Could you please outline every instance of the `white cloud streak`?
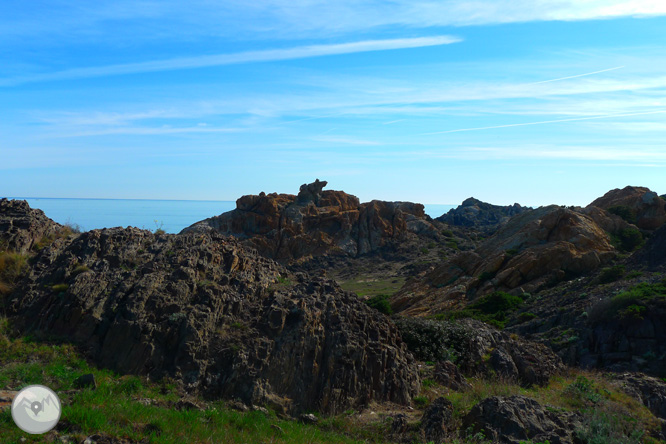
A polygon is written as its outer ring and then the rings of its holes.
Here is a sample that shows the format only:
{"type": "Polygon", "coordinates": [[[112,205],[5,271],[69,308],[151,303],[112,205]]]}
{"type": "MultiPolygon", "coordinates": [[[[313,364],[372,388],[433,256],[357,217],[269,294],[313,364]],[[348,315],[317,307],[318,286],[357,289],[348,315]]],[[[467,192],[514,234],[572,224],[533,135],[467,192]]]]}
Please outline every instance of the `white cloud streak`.
{"type": "Polygon", "coordinates": [[[603,119],[617,117],[623,117],[645,115],[666,113],[666,110],[657,110],[654,111],[634,113],[614,114],[610,114],[598,116],[585,117],[581,117],[565,119],[550,120],[546,121],[532,122],[521,123],[482,127],[458,129],[434,132],[422,133],[418,135],[433,135],[451,133],[473,131],[480,131],[484,130],[524,126],[548,124],[565,122],[569,122],[589,120],[603,119]]]}
{"type": "Polygon", "coordinates": [[[426,37],[359,41],[347,43],[313,45],[280,49],[239,52],[241,53],[178,58],[163,60],[95,67],[76,68],[62,71],[14,78],[0,79],[0,86],[10,86],[27,83],[132,74],[150,72],[190,69],[237,64],[279,61],[364,52],[393,50],[444,45],[461,42],[462,38],[446,35],[426,37]]]}

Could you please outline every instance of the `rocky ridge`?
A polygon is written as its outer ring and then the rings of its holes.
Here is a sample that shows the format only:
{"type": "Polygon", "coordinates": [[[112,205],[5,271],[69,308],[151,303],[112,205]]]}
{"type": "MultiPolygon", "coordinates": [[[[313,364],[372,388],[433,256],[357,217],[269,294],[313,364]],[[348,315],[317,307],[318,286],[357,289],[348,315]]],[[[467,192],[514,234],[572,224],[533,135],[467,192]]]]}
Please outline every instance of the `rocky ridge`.
{"type": "Polygon", "coordinates": [[[265,256],[284,263],[288,263],[326,254],[349,256],[354,257],[374,252],[392,243],[399,243],[418,236],[436,239],[442,235],[425,214],[423,205],[409,202],[389,202],[375,200],[362,204],[357,197],[341,191],[323,190],[327,182],[318,180],[313,183],[302,185],[298,195],[275,193],[243,196],[237,200],[237,206],[235,210],[198,222],[183,230],[182,233],[201,232],[212,230],[242,239],[246,245],[252,246],[265,256]]]}
{"type": "Polygon", "coordinates": [[[517,203],[510,206],[500,206],[487,203],[471,197],[462,202],[460,206],[435,219],[436,220],[454,226],[472,227],[485,232],[492,232],[505,223],[512,217],[523,212],[532,209],[528,207],[523,207],[517,203]]]}
{"type": "Polygon", "coordinates": [[[9,200],[4,198],[0,200],[0,247],[19,253],[24,254],[28,252],[39,241],[44,238],[58,234],[64,227],[47,217],[41,210],[31,209],[26,201],[14,200],[9,200]]]}
{"type": "Polygon", "coordinates": [[[601,227],[624,227],[629,225],[619,217],[598,209],[565,208],[557,206],[550,206],[524,212],[514,217],[492,236],[473,251],[462,252],[437,266],[423,277],[411,280],[392,298],[392,306],[406,315],[423,316],[462,306],[468,301],[497,290],[513,292],[519,294],[533,292],[571,276],[588,273],[611,261],[616,253],[609,234],[601,227]]]}
{"type": "Polygon", "coordinates": [[[160,236],[145,230],[116,228],[90,231],[73,238],[58,238],[38,253],[31,268],[7,299],[6,306],[17,330],[76,343],[99,365],[119,371],[158,378],[168,376],[180,381],[187,390],[215,397],[237,398],[248,404],[268,404],[285,413],[312,410],[333,413],[376,400],[407,404],[420,385],[413,360],[392,323],[331,281],[288,272],[280,266],[231,239],[212,232],[160,236]]]}

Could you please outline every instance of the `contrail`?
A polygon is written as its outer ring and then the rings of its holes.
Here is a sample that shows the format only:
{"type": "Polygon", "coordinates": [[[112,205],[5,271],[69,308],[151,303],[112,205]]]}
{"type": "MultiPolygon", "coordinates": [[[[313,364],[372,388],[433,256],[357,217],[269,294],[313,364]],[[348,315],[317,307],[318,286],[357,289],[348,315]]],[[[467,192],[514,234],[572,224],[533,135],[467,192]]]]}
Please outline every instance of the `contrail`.
{"type": "Polygon", "coordinates": [[[459,129],[435,132],[423,133],[417,135],[432,135],[450,133],[492,129],[514,127],[555,123],[564,122],[579,121],[608,118],[613,117],[621,117],[653,114],[666,113],[666,109],[657,111],[634,113],[616,114],[612,114],[588,117],[553,120],[545,121],[522,123],[493,126],[459,129]]]}
{"type": "Polygon", "coordinates": [[[542,81],[525,84],[528,85],[533,85],[546,83],[558,81],[575,78],[592,75],[624,68],[626,66],[617,66],[619,67],[610,68],[593,72],[582,74],[564,77],[542,81]]]}

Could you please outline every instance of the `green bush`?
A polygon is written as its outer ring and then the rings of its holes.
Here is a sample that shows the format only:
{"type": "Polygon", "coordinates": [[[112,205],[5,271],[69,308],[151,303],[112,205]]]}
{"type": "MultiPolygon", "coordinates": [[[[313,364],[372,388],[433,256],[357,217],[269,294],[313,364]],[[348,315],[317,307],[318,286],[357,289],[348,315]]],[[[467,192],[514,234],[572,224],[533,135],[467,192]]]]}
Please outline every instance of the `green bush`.
{"type": "Polygon", "coordinates": [[[523,299],[519,297],[501,291],[497,291],[485,296],[484,296],[470,305],[469,308],[478,310],[486,314],[492,315],[501,312],[508,312],[514,310],[523,303],[523,299]]]}
{"type": "Polygon", "coordinates": [[[643,235],[638,229],[629,227],[622,230],[614,236],[612,238],[613,243],[620,251],[625,252],[631,252],[643,245],[644,241],[643,235]]]}
{"type": "Polygon", "coordinates": [[[388,295],[379,294],[379,295],[374,296],[369,299],[365,301],[366,304],[375,309],[387,315],[393,314],[393,310],[390,304],[388,295]]]}
{"type": "Polygon", "coordinates": [[[614,265],[616,266],[609,267],[602,269],[599,278],[599,282],[603,284],[608,283],[614,282],[618,280],[624,276],[625,272],[625,265],[614,265]]]}
{"type": "Polygon", "coordinates": [[[632,224],[636,224],[636,214],[634,210],[627,206],[617,205],[619,206],[614,206],[607,209],[607,211],[611,213],[619,216],[627,222],[632,224]]]}
{"type": "Polygon", "coordinates": [[[591,310],[589,320],[594,323],[609,320],[617,317],[624,318],[639,316],[643,317],[646,310],[638,307],[644,307],[647,302],[654,299],[662,299],[666,298],[666,280],[655,283],[642,283],[637,285],[606,300],[602,301],[591,310]]]}
{"type": "Polygon", "coordinates": [[[416,318],[394,317],[394,321],[402,337],[408,348],[418,360],[434,362],[448,360],[455,362],[465,351],[468,343],[471,339],[471,333],[463,326],[455,322],[420,319],[416,318]]]}
{"type": "Polygon", "coordinates": [[[482,272],[478,279],[482,282],[487,281],[492,279],[496,276],[497,272],[482,272]]]}

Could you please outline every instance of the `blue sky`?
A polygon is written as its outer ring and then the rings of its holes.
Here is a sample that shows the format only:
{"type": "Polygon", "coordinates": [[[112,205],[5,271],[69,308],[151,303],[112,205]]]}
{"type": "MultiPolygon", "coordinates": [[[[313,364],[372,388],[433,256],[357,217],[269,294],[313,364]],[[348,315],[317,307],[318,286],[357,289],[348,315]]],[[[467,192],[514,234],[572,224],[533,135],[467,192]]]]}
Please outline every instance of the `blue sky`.
{"type": "Polygon", "coordinates": [[[275,191],[296,193],[300,184],[319,178],[360,198],[457,204],[470,195],[493,203],[585,205],[612,188],[638,184],[666,194],[666,3],[662,0],[481,0],[471,1],[449,0],[268,0],[259,2],[198,0],[33,1],[2,0],[0,12],[0,196],[233,200],[241,195],[275,191]]]}

